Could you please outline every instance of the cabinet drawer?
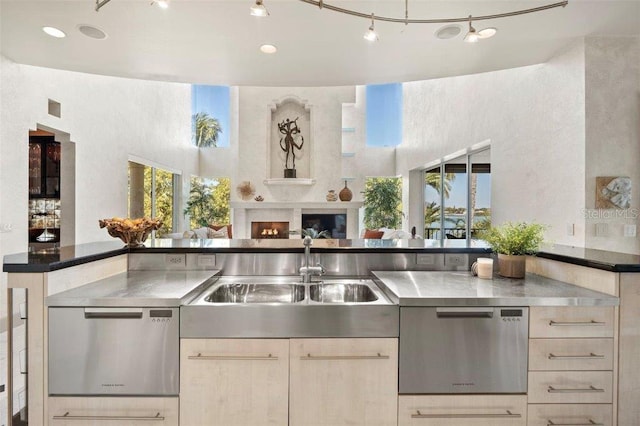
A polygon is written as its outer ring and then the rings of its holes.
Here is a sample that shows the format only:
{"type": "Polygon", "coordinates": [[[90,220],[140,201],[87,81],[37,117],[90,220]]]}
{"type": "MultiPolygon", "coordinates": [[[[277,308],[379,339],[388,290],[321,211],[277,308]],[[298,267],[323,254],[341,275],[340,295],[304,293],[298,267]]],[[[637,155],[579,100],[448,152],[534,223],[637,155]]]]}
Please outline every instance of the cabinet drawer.
{"type": "Polygon", "coordinates": [[[613,370],[613,339],[603,339],[593,338],[591,339],[530,339],[529,344],[529,370],[533,371],[538,370],[554,371],[565,370],[613,370]]]}
{"type": "Polygon", "coordinates": [[[608,404],[530,404],[528,407],[528,426],[550,426],[554,425],[561,426],[612,426],[612,405],[608,404]]]}
{"type": "Polygon", "coordinates": [[[613,307],[532,307],[530,310],[530,337],[535,338],[594,337],[613,337],[613,329],[614,311],[613,307]]]}
{"type": "Polygon", "coordinates": [[[178,426],[178,408],[179,402],[177,397],[158,398],[152,397],[49,397],[48,402],[48,426],[103,426],[108,423],[120,426],[178,426]]]}
{"type": "Polygon", "coordinates": [[[403,395],[399,397],[398,417],[398,426],[416,426],[420,425],[435,426],[525,426],[527,422],[527,395],[439,395],[419,396],[403,395]]]}
{"type": "Polygon", "coordinates": [[[529,403],[612,403],[612,372],[608,371],[561,371],[557,372],[529,372],[529,403]]]}

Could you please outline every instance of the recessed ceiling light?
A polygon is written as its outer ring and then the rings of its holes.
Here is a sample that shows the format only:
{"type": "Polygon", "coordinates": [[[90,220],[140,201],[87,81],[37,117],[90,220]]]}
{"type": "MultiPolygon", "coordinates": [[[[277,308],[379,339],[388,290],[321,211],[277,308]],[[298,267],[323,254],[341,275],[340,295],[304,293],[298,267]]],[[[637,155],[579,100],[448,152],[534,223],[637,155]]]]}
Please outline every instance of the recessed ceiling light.
{"type": "Polygon", "coordinates": [[[169,5],[169,1],[167,0],[157,0],[156,3],[161,9],[168,9],[169,5]]]}
{"type": "Polygon", "coordinates": [[[47,34],[53,37],[59,38],[63,38],[66,37],[66,33],[54,27],[46,26],[41,29],[47,34]]]}
{"type": "Polygon", "coordinates": [[[440,39],[449,39],[453,38],[457,36],[461,33],[461,26],[457,25],[448,25],[443,27],[442,27],[436,31],[435,36],[440,39]]]}
{"type": "Polygon", "coordinates": [[[277,52],[277,47],[273,45],[269,44],[265,44],[261,46],[260,45],[260,49],[263,53],[272,54],[277,52]]]}
{"type": "Polygon", "coordinates": [[[82,24],[77,27],[80,32],[84,35],[91,38],[101,40],[107,38],[107,34],[105,32],[98,28],[88,25],[82,24]]]}
{"type": "Polygon", "coordinates": [[[492,27],[491,27],[480,30],[477,34],[479,39],[486,39],[492,37],[497,33],[497,29],[492,27]]]}

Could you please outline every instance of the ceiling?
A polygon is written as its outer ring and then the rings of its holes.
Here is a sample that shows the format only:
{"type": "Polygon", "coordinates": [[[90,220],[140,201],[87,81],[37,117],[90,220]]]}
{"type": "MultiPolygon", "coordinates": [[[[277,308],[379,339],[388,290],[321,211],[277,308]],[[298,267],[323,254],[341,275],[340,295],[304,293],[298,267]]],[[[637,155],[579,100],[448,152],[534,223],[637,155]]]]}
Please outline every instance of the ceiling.
{"type": "MultiPolygon", "coordinates": [[[[403,82],[497,70],[545,62],[580,37],[596,35],[640,35],[640,0],[627,1],[605,0],[596,1],[570,0],[568,7],[474,24],[477,30],[491,26],[499,29],[495,37],[473,44],[462,42],[468,24],[461,24],[463,31],[455,39],[441,40],[433,35],[443,25],[423,24],[408,25],[380,22],[374,24],[381,39],[373,44],[362,37],[370,24],[368,20],[326,10],[295,0],[263,0],[270,13],[269,17],[259,18],[248,15],[252,0],[172,0],[169,9],[163,10],[150,4],[150,0],[112,0],[96,13],[94,0],[0,0],[0,47],[3,55],[19,63],[99,74],[145,79],[205,84],[270,86],[323,86],[403,82]],[[81,23],[100,28],[109,35],[105,40],[90,39],[76,29],[81,23]],[[43,26],[54,26],[66,32],[67,38],[55,39],[40,31],[43,26]],[[266,43],[277,45],[278,53],[270,55],[260,53],[259,46],[266,43]]],[[[558,0],[446,1],[409,0],[409,18],[437,18],[499,13],[549,4],[558,0]]],[[[405,1],[400,0],[351,1],[325,0],[331,4],[377,15],[403,17],[405,1]]]]}

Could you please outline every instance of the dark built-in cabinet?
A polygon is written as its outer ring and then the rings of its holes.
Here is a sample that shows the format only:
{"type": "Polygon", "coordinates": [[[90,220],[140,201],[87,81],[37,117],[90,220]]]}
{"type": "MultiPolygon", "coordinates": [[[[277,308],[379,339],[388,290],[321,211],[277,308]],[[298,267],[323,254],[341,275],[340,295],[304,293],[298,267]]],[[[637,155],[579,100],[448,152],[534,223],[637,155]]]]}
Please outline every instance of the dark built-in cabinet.
{"type": "Polygon", "coordinates": [[[61,144],[55,141],[53,136],[30,136],[29,141],[29,243],[58,243],[60,239],[60,196],[61,174],[61,144]]]}

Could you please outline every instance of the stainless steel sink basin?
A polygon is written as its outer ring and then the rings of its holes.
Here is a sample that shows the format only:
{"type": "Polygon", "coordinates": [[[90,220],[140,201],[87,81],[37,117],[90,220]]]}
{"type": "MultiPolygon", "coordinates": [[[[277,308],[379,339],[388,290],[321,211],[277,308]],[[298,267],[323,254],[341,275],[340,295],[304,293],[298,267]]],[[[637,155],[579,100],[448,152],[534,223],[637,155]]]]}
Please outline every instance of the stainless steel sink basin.
{"type": "Polygon", "coordinates": [[[393,303],[371,279],[358,277],[323,277],[323,281],[303,284],[299,276],[222,276],[187,305],[180,307],[181,338],[256,338],[327,337],[397,337],[399,328],[399,307],[393,303]]]}
{"type": "Polygon", "coordinates": [[[236,283],[234,284],[224,284],[218,287],[203,299],[207,302],[212,303],[296,303],[305,300],[305,286],[297,284],[267,284],[259,283],[255,284],[247,283],[236,283]]]}
{"type": "Polygon", "coordinates": [[[310,300],[322,303],[367,303],[377,301],[378,297],[367,284],[352,283],[346,284],[324,283],[314,284],[309,286],[310,300]]]}

